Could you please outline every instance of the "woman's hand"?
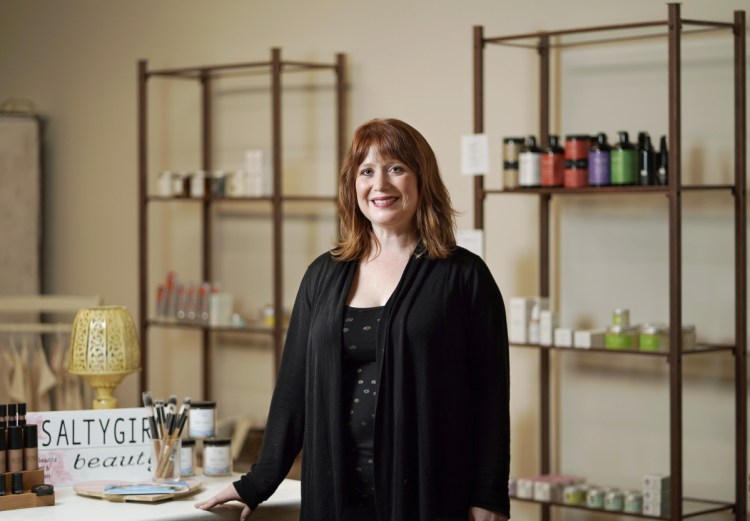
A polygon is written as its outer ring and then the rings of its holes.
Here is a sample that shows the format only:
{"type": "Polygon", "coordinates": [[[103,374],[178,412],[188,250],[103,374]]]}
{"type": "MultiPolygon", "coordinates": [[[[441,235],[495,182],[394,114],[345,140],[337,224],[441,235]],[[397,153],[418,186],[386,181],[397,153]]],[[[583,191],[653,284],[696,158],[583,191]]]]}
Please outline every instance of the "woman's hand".
{"type": "MultiPolygon", "coordinates": [[[[202,510],[210,510],[214,507],[234,500],[241,501],[241,499],[234,486],[231,484],[211,498],[195,504],[195,507],[202,510]]],[[[246,521],[252,514],[252,510],[245,504],[240,516],[240,521],[246,521]]]]}
{"type": "Polygon", "coordinates": [[[496,513],[479,507],[470,507],[468,515],[468,521],[508,521],[508,518],[501,514],[496,513]]]}

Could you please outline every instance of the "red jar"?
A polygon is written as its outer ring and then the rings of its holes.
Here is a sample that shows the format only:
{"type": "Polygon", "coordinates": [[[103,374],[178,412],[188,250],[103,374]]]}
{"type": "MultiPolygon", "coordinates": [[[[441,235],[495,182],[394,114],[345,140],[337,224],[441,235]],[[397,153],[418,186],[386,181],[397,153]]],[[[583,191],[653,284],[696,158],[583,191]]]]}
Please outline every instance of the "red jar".
{"type": "Polygon", "coordinates": [[[541,186],[562,186],[564,182],[564,172],[565,164],[563,148],[559,146],[559,140],[557,135],[549,135],[549,145],[542,150],[541,159],[541,186]]]}
{"type": "Polygon", "coordinates": [[[564,186],[567,188],[579,188],[588,186],[588,168],[585,166],[581,167],[580,165],[570,164],[576,162],[567,162],[564,173],[564,186]]]}
{"type": "Polygon", "coordinates": [[[588,155],[591,144],[591,137],[588,135],[567,135],[565,143],[565,159],[577,161],[582,160],[588,160],[588,155]]]}

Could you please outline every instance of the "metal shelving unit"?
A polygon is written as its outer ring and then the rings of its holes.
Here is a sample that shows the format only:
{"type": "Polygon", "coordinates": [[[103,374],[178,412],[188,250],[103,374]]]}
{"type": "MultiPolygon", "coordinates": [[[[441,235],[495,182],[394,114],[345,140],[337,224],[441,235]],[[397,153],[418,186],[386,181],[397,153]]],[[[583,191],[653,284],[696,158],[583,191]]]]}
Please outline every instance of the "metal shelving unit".
{"type": "MultiPolygon", "coordinates": [[[[474,64],[474,133],[484,132],[484,53],[490,44],[531,49],[537,52],[539,61],[539,132],[541,144],[548,141],[550,122],[550,53],[553,49],[665,36],[668,40],[668,129],[670,174],[667,186],[589,187],[576,189],[562,188],[520,188],[509,190],[485,190],[482,176],[476,176],[474,183],[474,224],[476,229],[484,229],[484,206],[489,195],[523,194],[537,198],[539,203],[539,295],[548,297],[550,292],[550,205],[553,197],[570,194],[593,196],[612,194],[638,194],[661,193],[667,197],[669,208],[669,318],[672,325],[682,325],[682,264],[681,195],[689,191],[727,191],[733,199],[735,234],[735,343],[731,346],[707,346],[684,352],[680,333],[670,335],[669,352],[649,355],[666,357],[669,364],[671,515],[663,518],[677,520],[717,511],[731,511],[737,521],[745,521],[747,512],[747,358],[746,193],[746,31],[744,11],[736,11],[732,22],[682,19],[679,4],[670,3],[666,20],[538,32],[486,38],[483,26],[475,26],[473,34],[474,64]],[[684,32],[718,30],[729,32],[734,40],[734,182],[729,185],[684,186],[681,181],[681,43],[684,32]],[[735,379],[735,499],[734,503],[684,498],[683,493],[682,356],[729,351],[734,357],[735,379]],[[597,35],[597,39],[565,43],[565,37],[584,34],[597,35]],[[643,34],[622,36],[630,30],[639,30],[643,34]]],[[[540,360],[541,474],[551,472],[551,455],[550,352],[573,351],[526,344],[520,347],[538,348],[540,360]]],[[[539,502],[542,520],[549,521],[552,507],[572,508],[560,503],[539,502]]],[[[626,356],[635,352],[595,349],[589,351],[610,353],[614,356],[626,356]]],[[[608,512],[618,515],[642,516],[617,512],[608,512]]],[[[584,357],[587,350],[575,350],[584,357]]]]}
{"type": "Polygon", "coordinates": [[[148,316],[149,283],[148,264],[149,205],[182,202],[201,205],[201,274],[204,280],[213,280],[212,254],[214,246],[212,234],[214,217],[211,211],[214,205],[266,203],[271,205],[273,284],[272,299],[275,317],[283,317],[282,234],[283,216],[282,209],[285,202],[335,202],[335,196],[328,197],[299,195],[291,196],[282,193],[283,160],[282,129],[282,78],[285,73],[315,70],[330,71],[334,76],[336,157],[339,165],[345,152],[345,54],[337,53],[333,63],[318,63],[282,60],[281,49],[272,47],[269,61],[252,62],[165,69],[149,69],[146,59],[139,61],[137,68],[138,106],[138,226],[139,248],[139,329],[142,353],[139,393],[147,389],[149,380],[148,354],[149,350],[149,329],[154,328],[181,328],[199,330],[202,336],[202,383],[204,399],[212,399],[212,366],[211,351],[213,334],[223,332],[266,334],[272,337],[276,371],[279,366],[285,332],[283,320],[276,320],[273,327],[214,327],[203,325],[176,323],[153,319],[148,316]],[[212,149],[213,133],[212,125],[212,80],[226,73],[237,74],[265,74],[270,75],[272,163],[273,186],[272,195],[260,197],[212,197],[209,193],[201,198],[179,198],[156,196],[148,194],[148,83],[157,79],[172,79],[198,81],[201,87],[200,101],[201,125],[201,170],[213,171],[212,149]]]}

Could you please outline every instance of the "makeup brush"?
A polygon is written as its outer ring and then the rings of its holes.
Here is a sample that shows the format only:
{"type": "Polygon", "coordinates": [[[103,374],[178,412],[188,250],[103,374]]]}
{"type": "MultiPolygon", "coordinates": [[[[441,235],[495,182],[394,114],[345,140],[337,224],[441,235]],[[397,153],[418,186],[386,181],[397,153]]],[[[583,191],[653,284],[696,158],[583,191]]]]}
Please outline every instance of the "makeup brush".
{"type": "Polygon", "coordinates": [[[176,411],[177,403],[177,398],[175,395],[171,395],[168,400],[166,406],[166,418],[165,418],[168,431],[171,434],[172,429],[171,426],[173,424],[176,411]]]}
{"type": "Polygon", "coordinates": [[[152,439],[158,438],[159,433],[155,418],[154,419],[153,400],[149,392],[143,392],[142,395],[143,403],[146,410],[148,416],[151,434],[152,439]]]}
{"type": "Polygon", "coordinates": [[[165,425],[164,404],[163,400],[155,400],[155,407],[158,429],[159,427],[159,437],[165,436],[166,432],[165,425]]]}
{"type": "Polygon", "coordinates": [[[188,415],[189,410],[191,406],[191,398],[186,396],[183,402],[182,407],[180,413],[177,428],[177,438],[181,437],[188,415]]]}

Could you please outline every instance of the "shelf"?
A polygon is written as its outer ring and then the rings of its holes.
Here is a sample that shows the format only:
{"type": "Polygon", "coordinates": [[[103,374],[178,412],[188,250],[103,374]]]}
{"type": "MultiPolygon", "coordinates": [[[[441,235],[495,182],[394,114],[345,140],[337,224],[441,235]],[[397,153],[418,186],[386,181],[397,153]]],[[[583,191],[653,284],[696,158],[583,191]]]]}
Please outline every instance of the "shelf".
{"type": "Polygon", "coordinates": [[[231,326],[214,326],[196,323],[174,321],[163,319],[151,319],[147,321],[147,327],[154,327],[184,329],[199,330],[212,332],[254,334],[263,334],[272,335],[274,332],[274,328],[269,326],[261,325],[231,326]]]}
{"type": "MultiPolygon", "coordinates": [[[[273,196],[253,196],[231,197],[185,197],[163,196],[152,195],[147,197],[147,202],[192,202],[196,203],[211,202],[217,203],[230,202],[271,202],[274,200],[273,196]]],[[[283,202],[336,202],[336,196],[295,195],[290,195],[279,198],[283,202]]]]}
{"type": "MultiPolygon", "coordinates": [[[[514,194],[543,195],[570,195],[593,194],[631,194],[654,193],[669,194],[669,186],[642,186],[638,185],[618,186],[609,186],[592,186],[577,188],[553,187],[530,187],[526,188],[522,187],[510,189],[483,189],[484,194],[514,194]]],[[[680,188],[680,191],[727,191],[734,194],[735,190],[733,185],[725,185],[685,185],[680,188]]]]}
{"type": "MultiPolygon", "coordinates": [[[[684,498],[682,502],[683,518],[691,517],[730,510],[736,508],[734,503],[692,498],[684,498]]],[[[600,509],[589,508],[584,505],[572,505],[559,502],[548,502],[510,496],[513,500],[544,505],[582,510],[599,513],[649,519],[672,519],[668,516],[662,516],[658,517],[632,513],[625,513],[621,511],[611,511],[600,509]]]]}
{"type": "MultiPolygon", "coordinates": [[[[552,350],[564,352],[589,353],[603,353],[615,355],[636,355],[656,357],[668,357],[670,353],[667,351],[644,351],[633,349],[584,348],[553,346],[546,346],[537,344],[521,343],[511,343],[510,345],[515,347],[548,350],[552,350]]],[[[682,351],[683,356],[689,355],[712,353],[725,351],[729,353],[735,351],[735,346],[726,344],[702,344],[693,349],[682,351]]]]}

